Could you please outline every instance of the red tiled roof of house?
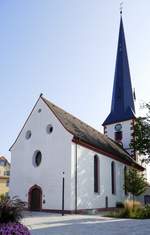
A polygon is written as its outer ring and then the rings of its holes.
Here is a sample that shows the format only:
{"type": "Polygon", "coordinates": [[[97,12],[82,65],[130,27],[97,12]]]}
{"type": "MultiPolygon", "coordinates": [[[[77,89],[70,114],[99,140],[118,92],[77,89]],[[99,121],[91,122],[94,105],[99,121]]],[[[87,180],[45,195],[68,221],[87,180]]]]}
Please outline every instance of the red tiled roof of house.
{"type": "Polygon", "coordinates": [[[10,164],[7,159],[3,156],[0,156],[0,160],[8,161],[6,162],[9,164],[10,164]]]}

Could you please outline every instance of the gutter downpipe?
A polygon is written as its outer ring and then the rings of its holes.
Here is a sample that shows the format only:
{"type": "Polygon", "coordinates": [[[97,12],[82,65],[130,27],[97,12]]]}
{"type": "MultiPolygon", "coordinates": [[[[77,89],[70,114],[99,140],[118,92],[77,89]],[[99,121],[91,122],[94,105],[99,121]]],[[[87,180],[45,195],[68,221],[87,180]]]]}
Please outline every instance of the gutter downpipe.
{"type": "Polygon", "coordinates": [[[78,145],[76,141],[75,148],[75,214],[77,214],[77,154],[79,153],[77,151],[78,145]]]}

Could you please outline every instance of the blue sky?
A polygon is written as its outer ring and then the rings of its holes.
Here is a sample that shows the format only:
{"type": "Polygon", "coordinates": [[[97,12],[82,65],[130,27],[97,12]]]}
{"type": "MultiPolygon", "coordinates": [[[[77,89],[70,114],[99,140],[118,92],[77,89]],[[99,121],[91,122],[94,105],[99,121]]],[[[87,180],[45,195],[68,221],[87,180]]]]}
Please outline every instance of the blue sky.
{"type": "MultiPolygon", "coordinates": [[[[109,1],[101,0],[57,0],[53,1],[47,0],[0,0],[0,68],[1,94],[0,105],[1,109],[0,122],[0,131],[1,135],[0,148],[0,154],[7,156],[10,160],[10,153],[8,150],[15,139],[38,97],[41,92],[50,100],[94,127],[102,131],[101,124],[109,113],[110,107],[114,74],[120,17],[119,14],[119,7],[120,1],[116,0],[109,1]]],[[[137,104],[142,101],[149,101],[150,75],[150,0],[138,1],[124,1],[123,18],[127,47],[132,81],[133,87],[136,87],[137,104]]]]}

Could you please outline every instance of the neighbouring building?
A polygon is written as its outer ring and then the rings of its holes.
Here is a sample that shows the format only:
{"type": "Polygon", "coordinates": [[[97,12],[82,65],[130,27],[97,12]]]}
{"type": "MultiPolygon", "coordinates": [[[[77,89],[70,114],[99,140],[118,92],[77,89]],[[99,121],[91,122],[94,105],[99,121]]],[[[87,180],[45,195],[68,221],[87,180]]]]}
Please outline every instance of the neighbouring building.
{"type": "Polygon", "coordinates": [[[110,114],[103,123],[104,129],[104,134],[103,134],[47,100],[43,95],[40,96],[14,143],[10,148],[12,159],[11,166],[10,189],[10,196],[18,195],[22,200],[26,202],[30,210],[56,211],[60,212],[64,201],[64,210],[67,212],[78,212],[89,209],[97,209],[112,208],[116,207],[116,203],[122,201],[126,198],[126,192],[124,191],[125,177],[125,173],[128,167],[133,167],[143,172],[144,168],[137,162],[136,155],[133,149],[131,149],[130,144],[133,139],[135,112],[129,67],[123,26],[122,17],[121,17],[115,73],[111,110],[110,114]]]}
{"type": "Polygon", "coordinates": [[[8,196],[9,194],[9,184],[10,168],[10,164],[7,159],[3,156],[0,156],[0,196],[3,195],[8,196]]]}

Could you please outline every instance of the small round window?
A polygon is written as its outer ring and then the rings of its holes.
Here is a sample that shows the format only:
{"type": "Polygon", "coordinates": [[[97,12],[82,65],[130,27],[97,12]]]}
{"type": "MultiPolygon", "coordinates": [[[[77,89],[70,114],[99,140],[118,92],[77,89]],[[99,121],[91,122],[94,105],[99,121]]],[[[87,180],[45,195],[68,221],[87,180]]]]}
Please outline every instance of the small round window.
{"type": "Polygon", "coordinates": [[[36,151],[34,155],[34,160],[33,158],[34,162],[34,166],[38,167],[41,163],[42,157],[42,155],[40,151],[36,151]]]}
{"type": "Polygon", "coordinates": [[[30,130],[28,130],[25,135],[26,139],[30,139],[30,138],[32,134],[30,130]]]}
{"type": "Polygon", "coordinates": [[[53,127],[50,123],[49,126],[48,124],[46,130],[48,134],[52,133],[53,129],[53,127]]]}

